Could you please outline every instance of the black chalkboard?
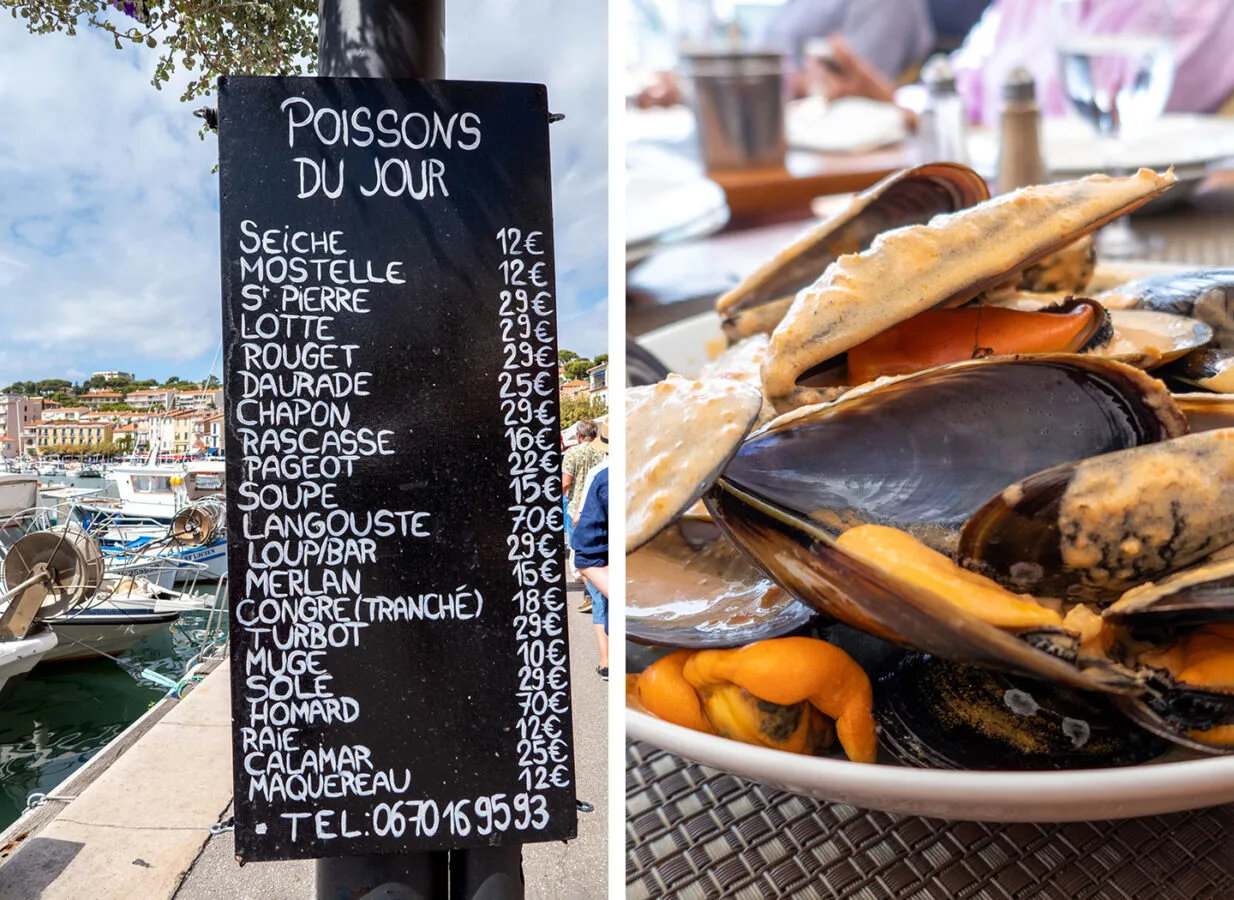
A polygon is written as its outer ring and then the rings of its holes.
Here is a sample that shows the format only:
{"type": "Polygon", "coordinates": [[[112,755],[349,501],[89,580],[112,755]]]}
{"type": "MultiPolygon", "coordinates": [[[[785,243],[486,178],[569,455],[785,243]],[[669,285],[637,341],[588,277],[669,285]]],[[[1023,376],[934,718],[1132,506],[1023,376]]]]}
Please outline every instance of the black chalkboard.
{"type": "Polygon", "coordinates": [[[544,85],[408,80],[230,77],[219,82],[221,218],[236,847],[245,860],[344,856],[563,839],[576,835],[563,556],[557,361],[547,99],[544,85]]]}

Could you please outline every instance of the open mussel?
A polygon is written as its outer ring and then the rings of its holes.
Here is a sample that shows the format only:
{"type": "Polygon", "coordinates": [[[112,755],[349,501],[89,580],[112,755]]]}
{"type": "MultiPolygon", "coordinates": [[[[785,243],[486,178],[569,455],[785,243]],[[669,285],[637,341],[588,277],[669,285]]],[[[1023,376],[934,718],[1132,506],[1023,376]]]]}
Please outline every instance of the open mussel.
{"type": "Polygon", "coordinates": [[[1108,600],[1141,583],[1175,572],[1234,542],[1234,508],[1216,500],[1234,489],[1234,429],[1220,429],[1181,437],[1062,464],[1010,484],[969,519],[963,529],[958,552],[966,564],[1016,590],[1061,597],[1108,600]]]}
{"type": "Polygon", "coordinates": [[[845,254],[857,253],[867,248],[877,235],[888,230],[929,221],[934,215],[960,210],[990,197],[984,180],[969,167],[951,163],[933,163],[897,172],[855,197],[849,207],[838,215],[811,228],[778,255],[719,298],[716,305],[726,334],[733,342],[751,334],[771,332],[790,305],[796,292],[814,282],[833,261],[845,254]]]}
{"type": "Polygon", "coordinates": [[[1166,273],[1128,282],[1100,293],[1097,298],[1106,308],[1135,308],[1160,311],[1195,318],[1213,327],[1219,346],[1234,350],[1234,301],[1234,268],[1211,268],[1179,273],[1166,273]]]}
{"type": "Polygon", "coordinates": [[[713,516],[747,554],[789,592],[839,620],[876,636],[955,660],[1023,672],[1078,687],[1116,689],[1127,687],[1125,673],[1086,663],[1079,652],[1083,637],[1056,610],[1038,620],[997,622],[952,600],[966,589],[966,572],[953,565],[930,585],[918,577],[921,555],[905,566],[874,559],[855,548],[846,549],[842,534],[862,525],[894,526],[941,552],[955,554],[961,525],[987,496],[1044,465],[1180,435],[1186,426],[1161,385],[1138,370],[1111,361],[1072,356],[987,359],[942,367],[853,392],[837,402],[784,415],[746,440],[705,502],[713,516]]]}
{"type": "Polygon", "coordinates": [[[903,528],[939,551],[954,555],[961,525],[987,500],[1018,479],[1054,465],[1181,435],[1187,427],[1161,383],[1134,368],[1107,360],[1067,355],[1045,355],[1021,358],[1006,357],[948,365],[851,392],[835,402],[787,413],[755,433],[741,446],[723,474],[726,481],[835,533],[863,522],[903,528]]]}
{"type": "Polygon", "coordinates": [[[773,333],[763,368],[763,389],[772,402],[789,406],[802,376],[900,322],[932,308],[959,305],[1004,282],[1047,255],[1166,191],[1175,181],[1172,172],[1161,175],[1142,169],[1137,175],[1118,179],[1099,175],[1072,182],[1027,188],[994,198],[960,212],[935,217],[927,224],[902,228],[880,235],[865,252],[840,257],[812,286],[800,292],[773,333]]]}
{"type": "Polygon", "coordinates": [[[886,376],[900,375],[971,358],[1050,352],[1081,353],[1108,345],[1114,333],[1109,314],[1096,302],[1086,299],[1068,299],[1058,304],[1031,311],[981,306],[952,309],[927,310],[878,334],[847,352],[846,373],[848,384],[859,385],[886,376]]]}
{"type": "Polygon", "coordinates": [[[1119,629],[1112,652],[1123,664],[1139,673],[1146,687],[1142,693],[1119,702],[1124,711],[1143,726],[1178,743],[1207,752],[1234,753],[1234,561],[1207,562],[1156,583],[1148,583],[1130,591],[1103,613],[1105,620],[1119,629]]]}

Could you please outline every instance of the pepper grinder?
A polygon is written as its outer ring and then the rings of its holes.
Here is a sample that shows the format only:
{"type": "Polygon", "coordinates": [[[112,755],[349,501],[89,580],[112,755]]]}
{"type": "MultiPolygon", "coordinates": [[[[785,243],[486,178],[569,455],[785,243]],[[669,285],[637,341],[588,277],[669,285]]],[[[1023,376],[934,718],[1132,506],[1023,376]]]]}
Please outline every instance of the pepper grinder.
{"type": "Polygon", "coordinates": [[[937,54],[927,61],[922,70],[922,80],[928,91],[927,102],[919,121],[919,146],[922,162],[945,161],[967,164],[968,158],[965,134],[965,120],[963,103],[957,91],[954,70],[947,55],[937,54]]]}
{"type": "Polygon", "coordinates": [[[1022,187],[1042,183],[1047,179],[1040,143],[1040,110],[1035,97],[1035,84],[1032,76],[1024,67],[1016,67],[1009,75],[1003,87],[1003,108],[1001,114],[999,150],[996,189],[1000,194],[1022,187]]]}

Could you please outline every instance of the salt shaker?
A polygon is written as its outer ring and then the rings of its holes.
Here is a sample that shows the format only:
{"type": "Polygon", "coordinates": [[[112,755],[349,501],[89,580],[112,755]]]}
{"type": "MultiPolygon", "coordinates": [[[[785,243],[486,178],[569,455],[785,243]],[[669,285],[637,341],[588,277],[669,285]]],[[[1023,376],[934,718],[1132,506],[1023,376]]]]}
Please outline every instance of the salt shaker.
{"type": "Polygon", "coordinates": [[[1045,182],[1046,176],[1040,141],[1040,110],[1035,97],[1035,84],[1031,74],[1024,67],[1016,67],[1009,75],[1003,86],[1003,107],[1001,115],[996,191],[1001,194],[1017,188],[1045,182]]]}
{"type": "Polygon", "coordinates": [[[927,102],[919,120],[919,144],[922,161],[947,161],[967,164],[968,157],[966,144],[964,107],[956,87],[955,74],[949,59],[945,54],[936,54],[927,61],[922,70],[922,80],[927,88],[927,102]]]}

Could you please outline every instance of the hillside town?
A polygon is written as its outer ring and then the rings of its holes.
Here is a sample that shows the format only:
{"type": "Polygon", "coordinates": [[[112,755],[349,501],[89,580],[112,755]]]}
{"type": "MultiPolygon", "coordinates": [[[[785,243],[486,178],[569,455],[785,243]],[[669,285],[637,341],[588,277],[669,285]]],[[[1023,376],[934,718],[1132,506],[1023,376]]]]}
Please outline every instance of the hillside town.
{"type": "Polygon", "coordinates": [[[112,456],[130,453],[147,453],[156,447],[160,455],[176,457],[215,455],[223,452],[223,391],[214,377],[203,384],[182,382],[176,377],[158,387],[156,381],[137,382],[130,372],[96,372],[82,386],[54,380],[35,383],[17,382],[0,394],[0,458],[68,456],[112,456]]]}
{"type": "MultiPolygon", "coordinates": [[[[173,378],[159,386],[156,380],[137,381],[131,372],[96,372],[79,386],[63,380],[14,383],[0,393],[0,458],[145,454],[155,447],[162,456],[180,457],[221,455],[224,449],[223,390],[216,377],[204,383],[189,383],[173,378]]],[[[579,419],[607,414],[607,354],[590,360],[568,350],[561,350],[558,371],[564,428],[579,419]]]]}
{"type": "Polygon", "coordinates": [[[607,354],[601,354],[592,359],[582,357],[570,350],[560,350],[559,355],[558,375],[561,404],[561,423],[564,430],[581,419],[599,417],[607,414],[608,409],[607,376],[607,354]]]}

